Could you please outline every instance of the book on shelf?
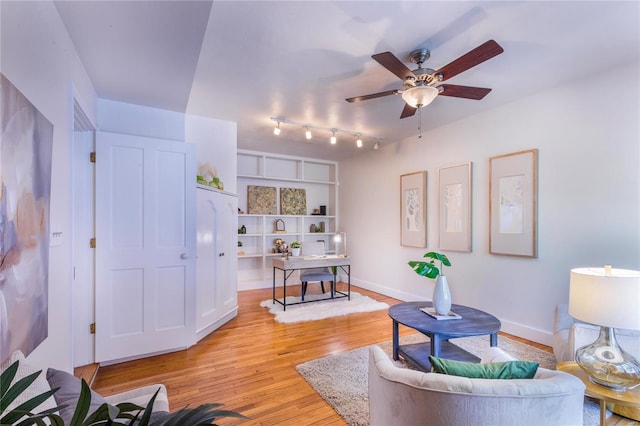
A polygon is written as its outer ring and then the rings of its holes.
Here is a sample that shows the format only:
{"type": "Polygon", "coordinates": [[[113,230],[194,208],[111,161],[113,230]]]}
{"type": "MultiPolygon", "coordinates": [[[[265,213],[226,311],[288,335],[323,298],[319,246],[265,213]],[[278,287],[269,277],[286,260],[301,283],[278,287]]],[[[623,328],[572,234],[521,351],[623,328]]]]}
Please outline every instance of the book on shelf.
{"type": "Polygon", "coordinates": [[[437,320],[444,320],[461,319],[462,317],[458,314],[450,310],[447,314],[443,315],[437,314],[434,308],[426,307],[425,308],[421,308],[420,310],[437,320]]]}

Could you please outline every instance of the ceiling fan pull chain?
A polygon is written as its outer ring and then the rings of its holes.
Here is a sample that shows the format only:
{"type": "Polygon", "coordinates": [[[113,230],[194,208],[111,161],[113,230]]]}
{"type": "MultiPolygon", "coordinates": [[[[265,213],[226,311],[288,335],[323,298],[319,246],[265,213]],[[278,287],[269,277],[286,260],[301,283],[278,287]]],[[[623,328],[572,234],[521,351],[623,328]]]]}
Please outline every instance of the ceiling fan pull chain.
{"type": "Polygon", "coordinates": [[[420,107],[418,107],[419,125],[419,134],[418,139],[421,139],[422,137],[422,119],[421,114],[422,108],[420,107]]]}

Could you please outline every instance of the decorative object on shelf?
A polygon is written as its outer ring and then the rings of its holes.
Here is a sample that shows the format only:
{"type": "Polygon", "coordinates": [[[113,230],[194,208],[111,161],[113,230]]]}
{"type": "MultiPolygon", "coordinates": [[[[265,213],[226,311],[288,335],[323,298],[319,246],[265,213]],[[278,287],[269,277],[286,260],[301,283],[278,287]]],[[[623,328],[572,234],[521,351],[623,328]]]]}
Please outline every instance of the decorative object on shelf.
{"type": "Polygon", "coordinates": [[[313,210],[311,214],[314,215],[320,215],[320,209],[317,208],[313,209],[313,210]]]}
{"type": "Polygon", "coordinates": [[[258,214],[273,215],[277,214],[276,209],[276,188],[272,187],[248,185],[247,188],[248,196],[247,201],[248,207],[248,214],[258,214]]]}
{"type": "Polygon", "coordinates": [[[418,275],[428,278],[435,278],[436,282],[433,293],[432,299],[433,307],[438,315],[447,315],[451,308],[451,296],[446,276],[442,274],[443,266],[452,266],[446,255],[435,252],[428,252],[422,257],[432,259],[428,261],[409,261],[408,264],[418,275]],[[436,260],[440,262],[439,267],[434,264],[436,260]]]}
{"type": "Polygon", "coordinates": [[[537,254],[537,149],[532,149],[490,158],[490,227],[489,248],[490,254],[497,254],[536,258],[537,254]]]}
{"type": "Polygon", "coordinates": [[[288,249],[289,247],[287,242],[280,238],[277,238],[274,243],[275,243],[277,253],[288,253],[288,249]]]}
{"type": "Polygon", "coordinates": [[[401,175],[401,245],[411,247],[426,247],[426,171],[422,171],[401,175]]]}
{"type": "Polygon", "coordinates": [[[326,215],[326,205],[320,205],[319,214],[322,215],[326,215]]]}
{"type": "Polygon", "coordinates": [[[238,228],[238,234],[246,234],[246,229],[245,225],[243,225],[238,228]]]}
{"type": "Polygon", "coordinates": [[[298,256],[300,255],[301,247],[301,243],[297,241],[293,241],[290,245],[291,251],[292,256],[298,256]]]}
{"type": "Polygon", "coordinates": [[[275,221],[274,228],[274,232],[277,233],[286,233],[285,223],[282,219],[278,219],[275,221]]]}
{"type": "Polygon", "coordinates": [[[314,233],[317,232],[317,226],[315,224],[311,224],[310,227],[310,233],[314,233]]]}
{"type": "Polygon", "coordinates": [[[466,252],[471,252],[471,162],[438,168],[439,210],[439,249],[466,252]]]}
{"type": "Polygon", "coordinates": [[[222,190],[224,189],[224,185],[220,180],[218,174],[217,168],[208,162],[204,162],[198,166],[197,175],[197,183],[200,184],[205,185],[216,188],[222,190]]]}
{"type": "Polygon", "coordinates": [[[280,188],[280,207],[281,211],[280,214],[285,215],[305,215],[307,211],[306,204],[306,190],[302,188],[280,188]]]}
{"type": "Polygon", "coordinates": [[[237,247],[241,247],[243,246],[243,242],[242,241],[238,241],[237,243],[237,247]]]}
{"type": "Polygon", "coordinates": [[[324,233],[325,231],[325,222],[323,221],[322,220],[319,224],[318,232],[320,232],[324,233]]]}
{"type": "Polygon", "coordinates": [[[239,208],[238,209],[238,214],[244,214],[244,211],[239,208]]]}
{"type": "Polygon", "coordinates": [[[336,255],[343,257],[347,257],[347,253],[346,234],[345,232],[337,232],[333,237],[334,246],[336,255]]]}
{"type": "Polygon", "coordinates": [[[570,275],[569,314],[576,319],[601,327],[598,339],[593,343],[576,350],[575,359],[577,363],[588,375],[592,382],[617,391],[625,391],[640,385],[640,363],[618,345],[614,329],[640,330],[640,316],[638,312],[638,302],[640,298],[640,271],[621,269],[614,269],[608,264],[603,268],[580,268],[572,269],[570,275]]]}

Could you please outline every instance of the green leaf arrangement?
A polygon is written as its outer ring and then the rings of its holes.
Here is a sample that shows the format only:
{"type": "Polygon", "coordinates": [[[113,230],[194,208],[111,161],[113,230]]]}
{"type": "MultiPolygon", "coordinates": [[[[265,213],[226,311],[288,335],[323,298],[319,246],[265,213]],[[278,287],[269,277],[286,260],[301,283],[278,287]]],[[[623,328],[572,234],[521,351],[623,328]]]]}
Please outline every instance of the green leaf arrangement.
{"type": "MultiPolygon", "coordinates": [[[[115,405],[103,404],[90,414],[91,391],[86,381],[82,379],[82,387],[70,426],[118,425],[129,426],[168,426],[212,424],[215,419],[221,417],[231,417],[248,419],[243,415],[233,411],[217,409],[223,405],[216,403],[203,404],[193,408],[185,407],[180,410],[163,417],[151,421],[152,407],[160,389],[154,395],[145,407],[126,402],[115,405]]],[[[11,386],[20,362],[16,361],[0,374],[0,425],[29,426],[33,425],[42,426],[49,424],[53,426],[65,426],[64,421],[57,413],[60,409],[67,407],[63,405],[37,413],[32,413],[39,405],[56,392],[60,388],[55,388],[34,397],[9,411],[5,409],[20,396],[35,380],[42,371],[35,372],[19,380],[11,386]]]]}
{"type": "Polygon", "coordinates": [[[446,255],[431,251],[433,252],[428,252],[422,257],[431,259],[428,261],[409,261],[408,264],[418,275],[433,279],[440,275],[444,265],[450,267],[451,263],[446,255]],[[436,266],[435,261],[440,261],[440,267],[436,266]]]}

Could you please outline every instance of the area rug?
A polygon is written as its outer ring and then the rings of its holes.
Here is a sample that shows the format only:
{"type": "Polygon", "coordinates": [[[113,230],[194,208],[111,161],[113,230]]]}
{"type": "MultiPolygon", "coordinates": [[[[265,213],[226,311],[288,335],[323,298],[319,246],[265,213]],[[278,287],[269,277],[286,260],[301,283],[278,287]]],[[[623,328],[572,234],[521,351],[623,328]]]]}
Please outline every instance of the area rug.
{"type": "MultiPolygon", "coordinates": [[[[351,291],[350,301],[346,298],[339,298],[319,301],[315,302],[289,306],[290,303],[295,303],[300,301],[300,297],[288,296],[286,299],[287,307],[285,312],[281,303],[274,303],[271,298],[260,303],[261,307],[269,308],[269,312],[273,314],[276,321],[283,323],[290,323],[317,320],[338,316],[342,316],[354,313],[368,312],[385,309],[389,307],[386,303],[377,301],[367,296],[351,291]]],[[[309,301],[326,298],[326,294],[315,294],[305,296],[305,301],[309,301]]]]}
{"type": "MultiPolygon", "coordinates": [[[[363,347],[358,349],[314,360],[299,365],[295,368],[302,376],[334,409],[345,421],[349,426],[365,426],[369,424],[368,394],[368,359],[369,347],[363,347]]],[[[498,346],[519,359],[539,362],[541,367],[554,369],[555,359],[552,354],[507,338],[503,336],[499,336],[498,346]]],[[[489,346],[488,336],[480,336],[453,340],[455,344],[479,357],[485,348],[489,346]]],[[[590,399],[585,399],[584,412],[584,425],[595,426],[599,424],[599,408],[598,403],[590,399]]],[[[414,334],[401,338],[401,344],[417,343],[428,340],[424,335],[414,334]]],[[[625,421],[622,417],[608,413],[608,424],[627,425],[637,425],[638,423],[625,421]]],[[[392,347],[391,342],[386,342],[378,345],[391,357],[392,347]]],[[[393,362],[399,367],[410,368],[401,360],[393,362]]]]}

